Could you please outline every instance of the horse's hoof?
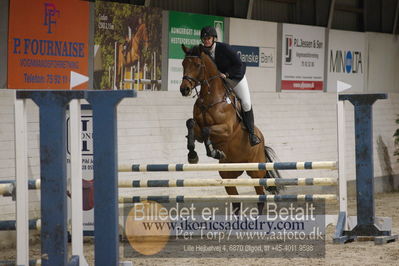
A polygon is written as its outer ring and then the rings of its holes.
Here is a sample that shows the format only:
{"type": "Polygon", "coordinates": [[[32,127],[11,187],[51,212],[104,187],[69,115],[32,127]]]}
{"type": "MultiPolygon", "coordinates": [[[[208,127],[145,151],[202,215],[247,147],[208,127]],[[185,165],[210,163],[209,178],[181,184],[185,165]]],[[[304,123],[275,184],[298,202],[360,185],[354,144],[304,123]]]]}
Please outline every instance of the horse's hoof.
{"type": "Polygon", "coordinates": [[[217,159],[222,160],[223,160],[227,158],[227,157],[223,151],[220,151],[220,157],[217,159]]]}
{"type": "Polygon", "coordinates": [[[188,157],[188,162],[191,164],[197,164],[199,160],[199,158],[196,152],[195,151],[193,152],[189,152],[188,157]]]}
{"type": "Polygon", "coordinates": [[[241,203],[234,203],[236,202],[232,203],[232,210],[235,217],[238,218],[240,217],[241,203]]]}
{"type": "Polygon", "coordinates": [[[199,160],[199,158],[197,157],[192,159],[188,158],[188,162],[191,164],[197,164],[199,160]]]}

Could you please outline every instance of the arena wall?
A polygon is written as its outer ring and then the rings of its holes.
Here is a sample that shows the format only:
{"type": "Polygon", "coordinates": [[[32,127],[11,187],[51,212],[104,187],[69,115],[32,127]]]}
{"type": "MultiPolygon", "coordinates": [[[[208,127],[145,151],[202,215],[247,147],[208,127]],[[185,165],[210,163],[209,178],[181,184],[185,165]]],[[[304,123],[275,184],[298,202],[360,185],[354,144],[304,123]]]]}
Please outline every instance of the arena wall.
{"type": "MultiPolygon", "coordinates": [[[[280,161],[300,161],[337,160],[336,113],[336,93],[282,93],[252,92],[256,125],[263,131],[268,145],[274,149],[280,161]]],[[[186,133],[185,122],[191,115],[194,98],[184,98],[177,92],[138,92],[138,98],[124,100],[118,107],[118,147],[119,163],[186,163],[186,133]]],[[[374,170],[376,178],[376,192],[398,188],[399,164],[393,156],[394,144],[392,135],[397,128],[395,121],[399,107],[399,93],[390,93],[387,100],[377,101],[374,106],[374,170]]],[[[15,179],[14,124],[13,98],[15,92],[7,90],[0,90],[0,180],[15,179]]],[[[28,105],[29,178],[39,178],[39,141],[38,108],[30,101],[28,105]]],[[[353,106],[346,104],[346,128],[347,132],[346,165],[349,183],[349,193],[353,193],[353,186],[355,173],[354,156],[354,133],[353,106]]],[[[167,172],[162,174],[156,173],[120,173],[120,179],[133,178],[149,179],[174,178],[218,178],[217,173],[207,172],[192,173],[188,172],[180,173],[167,172]]],[[[283,172],[283,177],[289,178],[302,177],[337,177],[336,171],[307,171],[283,172]]],[[[0,219],[14,219],[15,207],[10,197],[0,197],[0,206],[2,210],[0,219]]],[[[190,194],[225,193],[223,188],[184,188],[185,192],[190,194]]],[[[30,215],[34,217],[38,216],[39,200],[39,192],[30,191],[30,215]]],[[[203,145],[196,143],[201,163],[217,163],[212,159],[206,157],[203,145]]],[[[181,193],[181,188],[169,189],[156,190],[161,194],[170,194],[175,195],[181,193]]],[[[253,188],[240,188],[240,192],[252,193],[253,188]]],[[[121,189],[122,195],[132,194],[130,189],[121,189]]],[[[148,193],[146,188],[135,194],[148,193]]],[[[244,174],[241,178],[247,178],[244,174]]]]}

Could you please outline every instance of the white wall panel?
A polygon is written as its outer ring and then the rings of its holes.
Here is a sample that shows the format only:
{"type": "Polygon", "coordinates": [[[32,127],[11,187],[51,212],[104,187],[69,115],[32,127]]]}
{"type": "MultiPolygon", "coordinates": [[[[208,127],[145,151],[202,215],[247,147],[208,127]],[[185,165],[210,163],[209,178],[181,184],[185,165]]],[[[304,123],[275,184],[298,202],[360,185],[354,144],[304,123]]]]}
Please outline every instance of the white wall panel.
{"type": "Polygon", "coordinates": [[[399,93],[399,40],[393,34],[373,33],[366,33],[368,42],[369,67],[368,80],[368,92],[392,92],[399,93]]]}
{"type": "Polygon", "coordinates": [[[274,67],[247,67],[247,71],[246,74],[251,91],[255,92],[272,92],[276,91],[276,81],[277,39],[277,23],[252,20],[230,18],[229,37],[229,43],[232,45],[236,45],[260,47],[268,48],[274,50],[274,67]]]}

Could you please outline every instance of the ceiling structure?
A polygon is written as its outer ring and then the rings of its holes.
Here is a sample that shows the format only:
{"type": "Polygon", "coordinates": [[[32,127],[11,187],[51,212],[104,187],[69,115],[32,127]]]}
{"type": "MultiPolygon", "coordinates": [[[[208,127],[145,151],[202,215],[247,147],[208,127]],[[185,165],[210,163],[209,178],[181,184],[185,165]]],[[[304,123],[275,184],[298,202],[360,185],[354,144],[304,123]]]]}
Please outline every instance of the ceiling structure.
{"type": "Polygon", "coordinates": [[[286,23],[321,26],[333,29],[346,30],[364,32],[378,32],[395,34],[399,33],[398,19],[399,13],[399,0],[222,0],[224,1],[216,0],[110,0],[115,2],[135,4],[163,8],[161,9],[221,16],[286,23]]]}

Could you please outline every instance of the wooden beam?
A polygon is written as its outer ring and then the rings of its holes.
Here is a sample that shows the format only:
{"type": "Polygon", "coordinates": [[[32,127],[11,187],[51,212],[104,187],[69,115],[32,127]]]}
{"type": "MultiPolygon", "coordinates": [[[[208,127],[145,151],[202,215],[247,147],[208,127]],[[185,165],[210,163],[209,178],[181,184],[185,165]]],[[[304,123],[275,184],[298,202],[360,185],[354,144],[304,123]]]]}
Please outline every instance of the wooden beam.
{"type": "Polygon", "coordinates": [[[331,0],[330,5],[329,15],[328,20],[327,28],[330,29],[331,29],[334,13],[335,5],[336,0],[331,0]]]}
{"type": "Polygon", "coordinates": [[[247,19],[251,19],[252,15],[253,5],[253,0],[249,0],[248,4],[247,15],[247,19]]]}
{"type": "Polygon", "coordinates": [[[399,0],[397,0],[397,4],[396,8],[394,21],[393,25],[392,34],[394,34],[395,35],[398,23],[399,11],[399,0]]]}

